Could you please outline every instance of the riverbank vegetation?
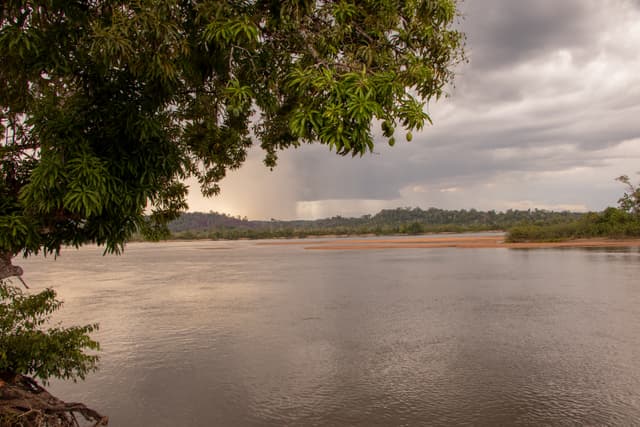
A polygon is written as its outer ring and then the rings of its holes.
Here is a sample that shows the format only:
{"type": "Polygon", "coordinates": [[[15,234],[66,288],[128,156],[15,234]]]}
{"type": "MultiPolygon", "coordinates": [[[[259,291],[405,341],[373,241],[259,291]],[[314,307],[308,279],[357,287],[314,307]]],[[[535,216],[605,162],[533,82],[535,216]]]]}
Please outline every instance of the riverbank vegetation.
{"type": "Polygon", "coordinates": [[[508,230],[506,241],[511,242],[556,241],[587,238],[606,238],[619,239],[640,237],[640,222],[637,216],[632,215],[617,208],[611,207],[600,213],[589,213],[574,221],[556,224],[525,224],[516,226],[508,230]]]}
{"type": "Polygon", "coordinates": [[[561,241],[565,240],[591,238],[608,238],[615,239],[636,238],[640,237],[640,187],[633,184],[628,176],[624,175],[616,179],[626,186],[627,190],[618,201],[618,207],[609,207],[600,213],[590,212],[572,221],[561,223],[541,223],[527,222],[513,227],[508,230],[506,241],[511,242],[561,241]]]}
{"type": "Polygon", "coordinates": [[[90,338],[89,334],[98,328],[96,324],[81,326],[63,327],[59,325],[47,328],[51,315],[61,307],[62,302],[56,299],[56,292],[50,288],[35,294],[27,294],[21,289],[4,280],[0,280],[0,426],[77,426],[76,415],[81,415],[95,425],[106,425],[109,419],[80,403],[65,403],[46,392],[32,377],[40,380],[46,384],[50,378],[69,379],[73,380],[84,379],[87,374],[97,369],[99,344],[90,338]]]}

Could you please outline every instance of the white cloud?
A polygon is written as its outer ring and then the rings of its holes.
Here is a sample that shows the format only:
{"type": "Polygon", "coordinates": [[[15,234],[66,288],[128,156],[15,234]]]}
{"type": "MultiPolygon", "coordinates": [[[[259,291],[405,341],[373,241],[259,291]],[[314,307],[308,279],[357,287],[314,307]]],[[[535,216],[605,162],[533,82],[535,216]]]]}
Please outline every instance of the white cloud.
{"type": "Polygon", "coordinates": [[[442,193],[451,193],[458,192],[462,191],[462,189],[458,187],[449,187],[445,188],[442,188],[438,190],[442,193]]]}
{"type": "Polygon", "coordinates": [[[584,212],[588,211],[587,205],[579,204],[547,204],[529,200],[522,200],[518,201],[504,201],[497,203],[507,209],[522,210],[535,209],[559,211],[567,211],[584,212]]]}

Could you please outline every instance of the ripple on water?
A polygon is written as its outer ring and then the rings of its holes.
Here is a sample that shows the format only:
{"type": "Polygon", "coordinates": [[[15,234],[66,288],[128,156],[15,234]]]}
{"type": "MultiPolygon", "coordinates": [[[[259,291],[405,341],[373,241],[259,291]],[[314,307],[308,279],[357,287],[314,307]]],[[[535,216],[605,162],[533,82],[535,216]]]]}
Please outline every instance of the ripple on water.
{"type": "Polygon", "coordinates": [[[422,250],[311,252],[294,247],[256,247],[246,242],[219,244],[232,250],[208,250],[212,243],[181,243],[162,245],[130,245],[123,258],[102,258],[98,251],[77,251],[61,263],[27,259],[33,287],[66,278],[58,293],[67,301],[60,319],[67,323],[101,321],[98,337],[104,347],[101,370],[79,385],[55,383],[51,389],[69,400],[81,400],[109,414],[114,426],[375,425],[640,425],[640,332],[640,265],[637,252],[580,251],[422,250]]]}

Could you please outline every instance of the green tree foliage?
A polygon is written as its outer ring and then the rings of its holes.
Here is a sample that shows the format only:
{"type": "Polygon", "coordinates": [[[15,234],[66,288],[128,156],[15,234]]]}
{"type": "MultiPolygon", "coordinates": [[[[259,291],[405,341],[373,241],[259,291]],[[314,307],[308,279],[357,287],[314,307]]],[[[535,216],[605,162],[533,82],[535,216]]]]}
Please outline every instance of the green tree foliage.
{"type": "Polygon", "coordinates": [[[452,76],[452,66],[462,59],[463,35],[452,27],[456,18],[456,0],[274,1],[104,0],[38,1],[4,0],[0,6],[0,129],[4,136],[0,145],[0,251],[11,253],[57,252],[62,245],[95,242],[116,252],[137,229],[154,238],[163,235],[166,224],[185,208],[186,177],[197,178],[205,195],[215,195],[227,170],[241,166],[251,145],[257,143],[266,151],[265,164],[274,167],[278,150],[319,141],[341,155],[361,155],[373,149],[374,124],[391,145],[398,130],[405,132],[407,140],[429,120],[424,103],[440,96],[452,76]]]}
{"type": "Polygon", "coordinates": [[[623,195],[618,201],[619,206],[622,211],[635,215],[636,217],[640,218],[640,186],[633,185],[630,179],[627,175],[623,175],[619,177],[616,180],[626,185],[627,191],[623,195]]]}
{"type": "Polygon", "coordinates": [[[96,329],[96,325],[65,328],[61,327],[45,328],[45,324],[49,321],[51,314],[61,306],[61,302],[55,299],[55,291],[48,289],[34,295],[25,295],[20,289],[0,280],[0,378],[9,381],[18,374],[35,376],[46,382],[51,377],[66,379],[83,379],[88,372],[95,370],[98,357],[94,354],[86,354],[85,350],[99,350],[98,343],[90,339],[88,334],[96,329]]]}

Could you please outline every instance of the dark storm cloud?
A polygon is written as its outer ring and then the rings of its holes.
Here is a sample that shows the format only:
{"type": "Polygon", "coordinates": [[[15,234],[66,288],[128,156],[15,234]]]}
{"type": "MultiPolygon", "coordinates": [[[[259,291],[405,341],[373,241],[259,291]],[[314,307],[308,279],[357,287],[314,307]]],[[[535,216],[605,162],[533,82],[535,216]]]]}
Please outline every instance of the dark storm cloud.
{"type": "Polygon", "coordinates": [[[598,155],[583,151],[566,151],[512,148],[517,144],[516,139],[521,137],[517,131],[500,135],[513,142],[499,148],[482,146],[482,140],[476,145],[445,144],[441,139],[438,146],[425,147],[430,143],[418,140],[419,148],[409,147],[402,149],[386,150],[380,155],[358,160],[348,159],[326,159],[326,154],[321,147],[308,151],[297,159],[297,174],[303,183],[302,190],[296,196],[300,200],[345,199],[395,199],[400,197],[400,191],[403,187],[425,183],[436,188],[470,185],[487,179],[497,174],[513,171],[527,172],[548,171],[559,171],[576,166],[595,167],[603,165],[605,160],[598,155]]]}
{"type": "Polygon", "coordinates": [[[521,61],[530,61],[541,55],[545,55],[550,51],[558,49],[585,49],[595,41],[598,31],[604,24],[600,18],[605,2],[588,0],[536,0],[532,1],[504,0],[467,0],[462,7],[463,22],[462,26],[468,38],[471,67],[478,70],[491,71],[510,66],[521,61]]]}
{"type": "MultiPolygon", "coordinates": [[[[467,36],[467,55],[470,63],[460,70],[460,75],[456,82],[457,103],[479,106],[486,102],[519,101],[527,98],[534,91],[542,89],[552,94],[580,84],[580,76],[573,76],[572,80],[548,82],[543,79],[525,78],[522,68],[535,70],[545,65],[554,54],[562,52],[569,54],[573,64],[583,66],[606,50],[616,46],[604,46],[601,42],[604,34],[617,26],[624,26],[640,8],[640,1],[618,0],[537,0],[533,1],[519,0],[468,0],[462,3],[462,29],[467,36]]],[[[622,48],[621,55],[629,55],[628,50],[622,48]]]]}
{"type": "Polygon", "coordinates": [[[605,110],[589,104],[587,100],[580,102],[580,109],[568,111],[563,108],[549,108],[545,115],[532,112],[521,115],[517,114],[494,118],[483,116],[479,120],[469,119],[466,124],[459,127],[447,127],[435,130],[432,135],[425,135],[425,139],[434,142],[439,146],[454,146],[460,150],[484,151],[511,147],[526,149],[531,147],[552,146],[567,144],[574,145],[586,154],[590,151],[598,150],[620,142],[640,136],[640,121],[635,119],[640,115],[640,99],[624,108],[613,110],[605,110]]]}

